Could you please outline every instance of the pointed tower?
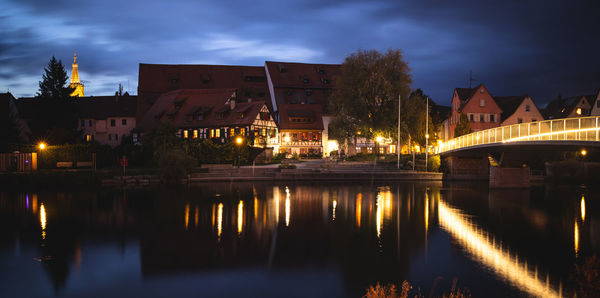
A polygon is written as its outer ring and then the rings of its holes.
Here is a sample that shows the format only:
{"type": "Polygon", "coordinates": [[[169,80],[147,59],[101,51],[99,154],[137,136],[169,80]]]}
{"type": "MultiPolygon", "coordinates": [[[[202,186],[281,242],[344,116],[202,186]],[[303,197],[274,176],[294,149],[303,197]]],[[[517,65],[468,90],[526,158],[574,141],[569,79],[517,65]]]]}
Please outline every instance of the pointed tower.
{"type": "Polygon", "coordinates": [[[72,92],[70,96],[77,97],[83,97],[84,95],[84,87],[83,83],[80,82],[78,71],[77,57],[75,52],[74,57],[74,61],[72,65],[71,81],[69,87],[74,88],[74,91],[72,92]]]}

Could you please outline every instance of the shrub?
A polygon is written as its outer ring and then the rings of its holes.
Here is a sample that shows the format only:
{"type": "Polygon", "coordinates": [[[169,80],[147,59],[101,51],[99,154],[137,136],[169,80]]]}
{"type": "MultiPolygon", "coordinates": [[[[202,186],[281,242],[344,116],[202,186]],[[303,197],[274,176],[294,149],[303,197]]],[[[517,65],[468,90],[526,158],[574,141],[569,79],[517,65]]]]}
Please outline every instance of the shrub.
{"type": "Polygon", "coordinates": [[[165,184],[170,185],[174,185],[178,184],[179,180],[185,177],[194,168],[196,164],[196,160],[192,157],[180,149],[173,149],[171,150],[167,150],[160,152],[158,161],[160,172],[161,179],[165,184]]]}
{"type": "Polygon", "coordinates": [[[434,156],[430,156],[428,160],[428,170],[432,172],[436,172],[439,171],[441,163],[441,161],[439,155],[432,155],[434,156]]]}

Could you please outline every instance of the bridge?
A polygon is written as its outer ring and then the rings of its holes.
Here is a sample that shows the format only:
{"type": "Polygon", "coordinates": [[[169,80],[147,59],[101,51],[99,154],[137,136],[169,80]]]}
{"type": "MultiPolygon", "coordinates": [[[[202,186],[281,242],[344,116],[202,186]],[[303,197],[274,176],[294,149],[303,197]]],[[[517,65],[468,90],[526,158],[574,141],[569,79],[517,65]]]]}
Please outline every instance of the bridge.
{"type": "Polygon", "coordinates": [[[523,165],[527,158],[544,152],[579,151],[584,155],[590,150],[600,149],[600,116],[584,117],[557,119],[503,126],[475,132],[451,139],[446,142],[440,142],[433,148],[434,152],[444,158],[449,176],[460,177],[476,176],[481,177],[489,175],[490,186],[497,187],[525,187],[529,185],[529,168],[523,165]]]}

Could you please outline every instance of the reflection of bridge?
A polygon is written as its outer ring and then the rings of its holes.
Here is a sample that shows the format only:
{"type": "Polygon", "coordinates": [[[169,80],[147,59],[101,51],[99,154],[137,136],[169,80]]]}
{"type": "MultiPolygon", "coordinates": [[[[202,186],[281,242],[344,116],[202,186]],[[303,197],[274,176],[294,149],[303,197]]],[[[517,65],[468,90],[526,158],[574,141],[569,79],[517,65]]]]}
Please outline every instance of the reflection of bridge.
{"type": "Polygon", "coordinates": [[[508,186],[528,186],[529,174],[529,169],[522,166],[528,155],[538,154],[542,152],[561,151],[578,151],[585,148],[584,154],[590,149],[600,148],[600,117],[580,117],[576,118],[557,119],[503,126],[475,132],[439,143],[435,148],[435,153],[441,155],[446,159],[450,175],[458,176],[462,175],[487,176],[489,165],[493,165],[489,172],[491,186],[501,186],[511,184],[508,186]],[[509,181],[499,181],[508,176],[516,176],[520,178],[509,181]]]}

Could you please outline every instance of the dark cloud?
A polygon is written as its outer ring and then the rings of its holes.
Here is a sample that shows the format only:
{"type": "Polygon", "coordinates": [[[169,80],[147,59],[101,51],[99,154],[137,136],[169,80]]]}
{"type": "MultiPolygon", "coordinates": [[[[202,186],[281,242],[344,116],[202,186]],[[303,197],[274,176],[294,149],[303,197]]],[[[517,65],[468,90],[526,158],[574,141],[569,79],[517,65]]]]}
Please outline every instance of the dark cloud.
{"type": "Polygon", "coordinates": [[[542,104],[560,93],[564,95],[590,93],[600,87],[600,69],[597,51],[600,46],[598,4],[592,1],[497,1],[455,0],[404,1],[390,0],[364,1],[271,1],[249,2],[244,0],[224,1],[81,1],[75,6],[71,1],[20,0],[4,2],[0,19],[0,87],[12,85],[18,95],[34,94],[44,66],[52,55],[62,60],[69,70],[73,52],[77,51],[80,58],[80,77],[86,81],[86,94],[101,95],[114,93],[118,83],[129,84],[130,93],[136,93],[138,63],[193,63],[262,65],[266,59],[340,64],[347,55],[359,49],[402,49],[412,71],[415,88],[421,88],[437,102],[448,104],[454,87],[467,87],[469,71],[481,82],[485,83],[493,94],[506,95],[529,93],[542,104]]]}

